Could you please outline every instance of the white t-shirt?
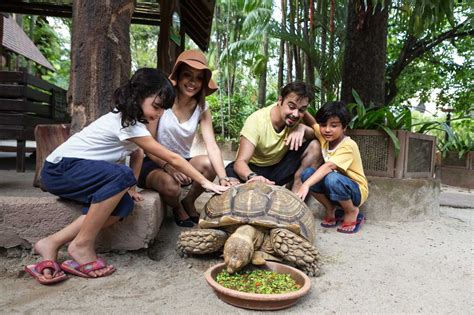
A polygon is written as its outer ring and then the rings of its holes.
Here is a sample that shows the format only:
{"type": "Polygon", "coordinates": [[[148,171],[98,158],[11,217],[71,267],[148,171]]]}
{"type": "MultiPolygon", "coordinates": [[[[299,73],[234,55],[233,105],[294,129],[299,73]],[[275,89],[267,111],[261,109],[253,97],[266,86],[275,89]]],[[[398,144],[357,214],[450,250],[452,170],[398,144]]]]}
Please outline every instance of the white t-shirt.
{"type": "Polygon", "coordinates": [[[201,106],[197,105],[192,115],[187,121],[180,123],[178,119],[173,112],[172,109],[165,110],[159,122],[157,133],[157,141],[171,151],[176,153],[185,158],[191,158],[190,151],[201,117],[202,113],[209,109],[206,101],[204,109],[201,109],[201,106]]]}
{"type": "Polygon", "coordinates": [[[145,125],[139,122],[134,125],[123,128],[121,124],[121,112],[117,113],[109,112],[96,120],[79,132],[70,137],[69,139],[53,151],[46,159],[48,162],[57,163],[64,157],[106,161],[111,162],[120,162],[139,147],[133,142],[126,140],[134,137],[151,136],[145,125]]]}

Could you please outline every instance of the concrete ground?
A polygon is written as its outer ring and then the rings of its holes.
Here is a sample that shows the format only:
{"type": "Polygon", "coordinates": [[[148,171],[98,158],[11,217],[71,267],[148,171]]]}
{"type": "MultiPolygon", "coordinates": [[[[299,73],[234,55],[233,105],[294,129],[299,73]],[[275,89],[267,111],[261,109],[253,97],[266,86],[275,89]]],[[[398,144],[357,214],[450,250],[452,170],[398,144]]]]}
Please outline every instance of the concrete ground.
{"type": "MultiPolygon", "coordinates": [[[[292,308],[277,312],[301,314],[362,313],[390,314],[399,313],[472,314],[474,310],[473,252],[474,192],[465,189],[443,186],[440,199],[441,207],[440,216],[427,219],[421,222],[367,222],[357,235],[343,235],[332,229],[322,229],[317,218],[317,238],[315,245],[324,257],[323,275],[312,279],[312,290],[292,308]]],[[[191,314],[235,314],[258,313],[236,308],[219,300],[205,281],[203,274],[206,269],[221,260],[218,256],[181,259],[174,250],[177,236],[182,229],[177,227],[169,216],[165,221],[157,240],[150,249],[133,252],[116,252],[103,254],[105,258],[117,268],[116,273],[109,277],[98,279],[86,279],[73,277],[62,283],[49,287],[40,285],[23,271],[23,266],[37,261],[38,257],[19,249],[0,250],[0,313],[55,313],[78,314],[90,313],[191,314]]],[[[33,175],[31,169],[26,173],[17,173],[7,166],[10,162],[0,161],[0,196],[7,194],[38,196],[45,193],[31,186],[33,175]]],[[[203,195],[197,202],[201,207],[209,195],[203,195]]],[[[68,258],[63,250],[60,255],[60,261],[68,258]]]]}

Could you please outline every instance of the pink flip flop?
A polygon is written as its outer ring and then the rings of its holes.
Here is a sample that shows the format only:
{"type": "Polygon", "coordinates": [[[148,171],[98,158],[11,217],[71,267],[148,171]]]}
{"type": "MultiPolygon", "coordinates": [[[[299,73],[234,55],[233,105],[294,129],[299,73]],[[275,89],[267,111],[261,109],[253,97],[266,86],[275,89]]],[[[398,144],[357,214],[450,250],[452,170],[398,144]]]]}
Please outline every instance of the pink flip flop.
{"type": "Polygon", "coordinates": [[[68,279],[67,275],[64,273],[60,275],[61,269],[58,263],[52,260],[45,260],[35,264],[24,266],[24,270],[37,280],[41,284],[48,285],[61,282],[68,279]],[[53,269],[52,278],[46,278],[43,273],[44,269],[53,269]]]}
{"type": "MultiPolygon", "coordinates": [[[[61,269],[71,274],[82,277],[87,278],[100,278],[89,275],[90,272],[102,269],[108,266],[105,260],[101,258],[99,258],[95,261],[83,264],[82,265],[77,262],[73,260],[68,260],[64,261],[61,265],[61,269]]],[[[111,275],[116,269],[112,265],[112,269],[100,277],[102,277],[111,275]]]]}

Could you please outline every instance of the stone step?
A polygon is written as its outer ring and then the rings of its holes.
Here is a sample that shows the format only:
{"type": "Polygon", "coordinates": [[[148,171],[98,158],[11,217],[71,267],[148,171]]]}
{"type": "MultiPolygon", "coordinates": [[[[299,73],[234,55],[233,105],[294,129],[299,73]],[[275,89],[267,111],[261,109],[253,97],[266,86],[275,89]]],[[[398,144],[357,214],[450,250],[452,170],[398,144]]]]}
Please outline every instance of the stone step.
{"type": "MultiPolygon", "coordinates": [[[[0,248],[9,248],[19,246],[29,248],[38,240],[59,230],[69,224],[80,215],[82,206],[76,203],[58,198],[52,195],[48,194],[43,197],[1,197],[0,224],[0,248]]],[[[143,201],[135,203],[134,209],[130,216],[100,232],[97,241],[97,247],[99,251],[118,250],[135,250],[147,247],[155,238],[159,230],[165,214],[159,194],[153,191],[142,190],[143,201]]]]}

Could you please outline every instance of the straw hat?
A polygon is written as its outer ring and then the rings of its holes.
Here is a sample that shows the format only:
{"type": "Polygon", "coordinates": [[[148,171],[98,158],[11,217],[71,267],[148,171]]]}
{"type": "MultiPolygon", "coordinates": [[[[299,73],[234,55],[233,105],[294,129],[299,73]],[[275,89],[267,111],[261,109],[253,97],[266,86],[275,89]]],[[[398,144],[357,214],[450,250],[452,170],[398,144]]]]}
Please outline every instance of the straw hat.
{"type": "Polygon", "coordinates": [[[188,50],[181,53],[178,57],[176,61],[172,71],[169,77],[170,81],[172,82],[173,86],[177,86],[177,75],[176,71],[183,62],[191,67],[199,70],[203,70],[207,73],[206,78],[208,79],[207,86],[208,87],[204,86],[205,91],[205,95],[207,96],[215,92],[218,88],[216,84],[212,79],[212,73],[208,66],[207,59],[201,51],[197,50],[188,50]]]}

